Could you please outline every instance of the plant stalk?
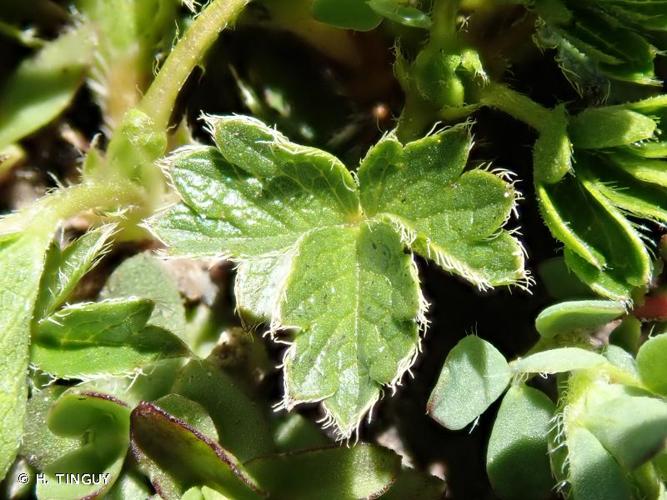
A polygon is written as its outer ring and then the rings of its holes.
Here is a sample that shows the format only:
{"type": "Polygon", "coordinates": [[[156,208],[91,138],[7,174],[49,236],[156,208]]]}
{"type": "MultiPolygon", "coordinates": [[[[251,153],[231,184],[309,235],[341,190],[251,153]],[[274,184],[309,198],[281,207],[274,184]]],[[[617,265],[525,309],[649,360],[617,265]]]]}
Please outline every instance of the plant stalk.
{"type": "Polygon", "coordinates": [[[528,97],[502,84],[492,82],[483,87],[480,92],[479,101],[482,104],[500,110],[525,123],[540,132],[548,125],[551,111],[547,108],[537,103],[528,97]]]}
{"type": "Polygon", "coordinates": [[[163,129],[167,128],[170,120],[174,103],[180,90],[193,70],[216,39],[221,31],[236,19],[249,0],[213,0],[197,17],[173,49],[140,103],[139,108],[154,120],[156,127],[163,129]]]}

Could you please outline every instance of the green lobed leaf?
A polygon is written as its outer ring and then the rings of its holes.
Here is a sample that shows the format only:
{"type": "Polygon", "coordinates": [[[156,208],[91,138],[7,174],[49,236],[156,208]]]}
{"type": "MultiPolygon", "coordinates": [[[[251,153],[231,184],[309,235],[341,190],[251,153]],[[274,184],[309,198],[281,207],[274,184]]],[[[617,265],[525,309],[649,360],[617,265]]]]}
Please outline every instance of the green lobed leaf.
{"type": "Polygon", "coordinates": [[[2,88],[0,103],[0,149],[27,136],[53,120],[66,108],[81,84],[88,66],[92,61],[95,38],[90,26],[83,24],[77,28],[65,33],[55,40],[47,44],[33,56],[23,61],[2,88]]]}
{"type": "Polygon", "coordinates": [[[625,473],[618,464],[591,432],[582,427],[575,426],[568,430],[567,443],[569,458],[569,465],[568,478],[572,491],[572,495],[575,500],[628,500],[633,499],[625,473]]]}
{"type": "Polygon", "coordinates": [[[523,267],[524,259],[520,243],[502,228],[516,203],[516,193],[512,186],[496,175],[479,169],[463,172],[472,143],[469,126],[459,125],[408,144],[403,148],[393,136],[387,136],[371,149],[362,162],[358,172],[362,204],[368,214],[387,219],[400,227],[413,250],[449,271],[460,275],[482,289],[494,286],[520,282],[525,279],[523,267]]]}
{"type": "Polygon", "coordinates": [[[540,312],[535,322],[536,328],[542,337],[551,338],[561,334],[565,334],[577,331],[592,331],[603,326],[626,313],[624,304],[618,302],[601,300],[586,300],[584,301],[573,301],[563,302],[550,306],[540,312]]]}
{"type": "Polygon", "coordinates": [[[597,353],[580,348],[574,347],[563,347],[540,352],[513,361],[510,365],[514,373],[537,373],[552,374],[586,369],[606,364],[607,361],[605,357],[597,353]]]}
{"type": "Polygon", "coordinates": [[[232,498],[255,498],[260,491],[255,480],[248,473],[238,460],[213,440],[206,436],[184,421],[169,414],[155,404],[142,401],[131,413],[132,451],[142,470],[148,474],[153,484],[167,500],[180,497],[191,486],[208,486],[232,498]]]}
{"type": "Polygon", "coordinates": [[[58,244],[53,243],[47,254],[44,272],[41,280],[39,293],[35,308],[34,317],[38,320],[50,315],[67,300],[82,277],[92,268],[107,249],[107,243],[115,228],[113,225],[108,225],[90,231],[61,250],[58,244]]]}
{"type": "Polygon", "coordinates": [[[323,151],[290,143],[283,135],[255,120],[245,117],[208,117],[206,122],[218,148],[194,147],[177,152],[170,160],[172,181],[184,201],[149,221],[152,228],[174,254],[228,256],[240,262],[236,285],[237,306],[249,316],[270,320],[273,332],[285,327],[297,328],[285,359],[285,406],[320,400],[344,436],[349,436],[378,398],[383,385],[395,385],[412,362],[419,346],[418,325],[425,309],[412,256],[403,250],[406,244],[445,267],[464,276],[481,288],[525,280],[522,248],[509,232],[501,230],[514,205],[516,196],[512,186],[495,174],[478,169],[463,173],[471,143],[469,127],[455,127],[403,146],[390,135],[371,150],[359,169],[359,184],[339,160],[323,151]]]}
{"type": "Polygon", "coordinates": [[[337,447],[289,453],[257,458],[248,462],[246,466],[252,475],[266,491],[270,492],[272,498],[287,500],[304,500],[317,497],[347,500],[362,498],[375,498],[387,491],[400,472],[400,458],[390,450],[376,446],[365,444],[359,444],[353,447],[337,447]]]}
{"type": "Polygon", "coordinates": [[[551,473],[548,452],[548,438],[556,408],[552,401],[542,392],[525,385],[519,385],[510,387],[502,401],[491,434],[487,451],[486,466],[490,481],[496,494],[502,499],[550,499],[554,482],[551,473]]]}
{"type": "Polygon", "coordinates": [[[0,442],[0,480],[4,477],[13,461],[21,440],[27,395],[26,379],[29,357],[30,324],[44,262],[46,251],[51,239],[50,234],[46,236],[25,231],[22,235],[0,236],[0,323],[0,351],[3,361],[0,367],[0,442]]]}
{"type": "Polygon", "coordinates": [[[443,426],[453,430],[462,429],[483,413],[506,389],[511,377],[510,367],[502,354],[491,344],[475,336],[466,336],[448,354],[436,385],[430,396],[427,407],[428,414],[443,426]]]}
{"type": "Polygon", "coordinates": [[[100,294],[101,298],[112,298],[137,297],[150,300],[155,304],[147,324],[155,326],[171,332],[184,339],[186,326],[185,315],[185,309],[175,280],[169,275],[160,261],[149,253],[142,253],[125,260],[114,271],[108,279],[100,294]]]}
{"type": "Polygon", "coordinates": [[[114,398],[105,394],[70,390],[62,395],[50,409],[47,419],[47,424],[51,432],[59,436],[80,439],[80,446],[76,449],[64,454],[45,468],[45,481],[37,483],[36,496],[41,499],[62,498],[81,499],[104,495],[113,485],[120,475],[129,443],[129,408],[114,398]],[[100,484],[88,484],[60,481],[56,479],[55,473],[82,473],[93,472],[106,475],[107,481],[100,484]]]}
{"type": "Polygon", "coordinates": [[[650,338],[641,346],[637,354],[637,367],[643,383],[650,389],[655,392],[667,397],[667,334],[664,333],[650,338]]]}
{"type": "Polygon", "coordinates": [[[301,327],[284,359],[286,399],[288,409],[294,402],[323,400],[324,408],[335,420],[343,436],[350,436],[363,416],[379,398],[381,385],[394,385],[411,363],[418,349],[418,326],[415,319],[419,313],[420,295],[418,282],[411,258],[403,252],[402,245],[396,232],[389,225],[368,223],[360,228],[331,228],[314,232],[303,239],[285,288],[285,297],[280,310],[281,323],[301,327]]]}
{"type": "Polygon", "coordinates": [[[50,316],[38,321],[31,350],[31,361],[42,370],[63,378],[74,378],[96,374],[121,374],[130,372],[164,357],[177,357],[186,355],[188,351],[182,341],[166,330],[146,324],[153,310],[153,302],[145,299],[130,298],[126,299],[112,299],[95,303],[78,304],[66,307],[50,316]]]}

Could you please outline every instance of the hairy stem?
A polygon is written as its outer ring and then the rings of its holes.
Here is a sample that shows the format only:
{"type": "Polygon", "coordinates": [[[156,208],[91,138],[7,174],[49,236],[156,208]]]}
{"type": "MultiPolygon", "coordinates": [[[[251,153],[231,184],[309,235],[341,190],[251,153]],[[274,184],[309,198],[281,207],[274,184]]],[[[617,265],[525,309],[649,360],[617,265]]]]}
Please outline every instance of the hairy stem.
{"type": "Polygon", "coordinates": [[[235,20],[249,0],[213,0],[197,17],[169,55],[152,84],[140,103],[139,108],[151,117],[157,127],[164,129],[168,126],[174,103],[181,88],[192,71],[199,62],[208,49],[216,40],[220,31],[235,20]]]}
{"type": "Polygon", "coordinates": [[[479,100],[481,104],[498,109],[523,122],[540,132],[541,132],[549,120],[550,113],[549,109],[537,103],[528,97],[502,84],[496,83],[489,83],[481,89],[479,100]]]}
{"type": "Polygon", "coordinates": [[[145,191],[133,182],[117,178],[103,182],[85,182],[65,189],[61,189],[40,199],[28,209],[11,215],[2,220],[0,227],[0,234],[20,231],[29,226],[37,231],[51,232],[60,222],[87,210],[115,210],[119,207],[140,206],[144,203],[145,191]]]}

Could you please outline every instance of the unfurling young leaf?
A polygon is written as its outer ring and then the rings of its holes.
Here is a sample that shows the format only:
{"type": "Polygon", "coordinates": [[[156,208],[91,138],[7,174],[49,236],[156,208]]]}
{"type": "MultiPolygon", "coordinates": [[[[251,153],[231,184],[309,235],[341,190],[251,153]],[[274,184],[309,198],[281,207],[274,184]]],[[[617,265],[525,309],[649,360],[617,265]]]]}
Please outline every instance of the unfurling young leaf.
{"type": "Polygon", "coordinates": [[[71,390],[64,393],[49,410],[46,423],[50,432],[64,438],[76,438],[81,444],[72,451],[62,450],[63,454],[56,460],[48,464],[44,470],[46,474],[45,481],[38,483],[36,491],[38,498],[63,498],[80,499],[104,495],[112,487],[119,476],[125,459],[129,442],[129,423],[130,409],[114,398],[105,394],[71,390]],[[105,475],[107,481],[97,481],[101,484],[87,484],[80,482],[58,481],[54,474],[91,472],[105,475]]]}
{"type": "MultiPolygon", "coordinates": [[[[656,85],[653,63],[657,50],[649,41],[648,29],[655,29],[661,18],[659,7],[650,2],[644,3],[607,1],[591,3],[582,3],[575,0],[538,0],[531,3],[541,18],[541,25],[537,33],[538,44],[544,47],[554,48],[558,50],[563,70],[579,88],[593,84],[608,86],[598,75],[603,75],[608,79],[624,81],[647,85],[656,85]],[[638,13],[641,8],[658,9],[649,15],[638,13]],[[575,53],[578,57],[573,59],[575,53]]],[[[650,41],[660,40],[659,48],[664,49],[662,40],[651,36],[650,41]]]]}
{"type": "Polygon", "coordinates": [[[447,428],[455,430],[461,429],[473,421],[485,411],[506,389],[511,377],[510,367],[502,354],[488,342],[471,335],[461,340],[449,353],[439,377],[437,384],[429,399],[427,410],[431,417],[447,428]]]}
{"type": "Polygon", "coordinates": [[[114,230],[114,226],[109,225],[91,231],[61,250],[57,243],[53,243],[47,255],[44,273],[41,280],[39,294],[35,308],[34,316],[38,320],[50,315],[67,300],[80,280],[95,264],[104,253],[109,239],[114,230]]]}
{"type": "Polygon", "coordinates": [[[230,256],[241,263],[236,284],[237,306],[271,322],[273,332],[281,328],[296,328],[293,341],[285,356],[285,406],[321,400],[327,413],[336,423],[342,436],[350,436],[364,415],[380,397],[381,387],[398,383],[418,352],[419,328],[425,308],[412,255],[403,250],[407,247],[482,288],[526,281],[521,246],[503,226],[516,202],[514,187],[492,173],[480,169],[464,171],[472,140],[467,126],[454,127],[403,146],[390,135],[371,149],[358,170],[359,183],[336,157],[322,151],[290,143],[284,136],[255,120],[244,117],[208,117],[208,124],[219,149],[201,146],[184,149],[170,158],[170,176],[183,201],[150,221],[151,228],[169,246],[172,254],[230,256]]]}

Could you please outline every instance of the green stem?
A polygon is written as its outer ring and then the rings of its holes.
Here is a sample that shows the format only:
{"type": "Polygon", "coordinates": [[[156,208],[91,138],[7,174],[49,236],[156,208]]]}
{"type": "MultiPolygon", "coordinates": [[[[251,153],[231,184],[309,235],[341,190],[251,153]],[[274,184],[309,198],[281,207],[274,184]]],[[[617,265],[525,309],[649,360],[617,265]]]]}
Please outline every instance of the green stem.
{"type": "Polygon", "coordinates": [[[460,0],[435,0],[432,12],[432,26],[430,32],[430,39],[429,44],[441,48],[445,48],[456,41],[457,18],[458,14],[460,0]]]}
{"type": "Polygon", "coordinates": [[[62,221],[88,210],[115,210],[120,207],[137,206],[143,206],[146,193],[136,183],[118,178],[114,178],[107,181],[93,182],[86,182],[64,189],[58,190],[53,193],[42,198],[26,210],[11,215],[4,219],[0,229],[0,233],[10,233],[22,230],[27,227],[39,231],[50,232],[62,221]]]}
{"type": "Polygon", "coordinates": [[[190,74],[211,45],[215,42],[220,31],[235,20],[249,0],[213,0],[197,17],[169,55],[152,84],[140,103],[139,108],[153,119],[156,126],[162,129],[166,129],[169,123],[174,103],[180,90],[190,74]]]}
{"type": "Polygon", "coordinates": [[[506,113],[530,126],[540,133],[548,123],[551,111],[547,108],[537,103],[528,97],[502,84],[494,83],[489,83],[481,89],[479,100],[481,104],[495,108],[506,113]]]}

